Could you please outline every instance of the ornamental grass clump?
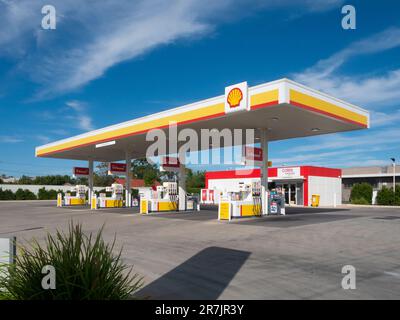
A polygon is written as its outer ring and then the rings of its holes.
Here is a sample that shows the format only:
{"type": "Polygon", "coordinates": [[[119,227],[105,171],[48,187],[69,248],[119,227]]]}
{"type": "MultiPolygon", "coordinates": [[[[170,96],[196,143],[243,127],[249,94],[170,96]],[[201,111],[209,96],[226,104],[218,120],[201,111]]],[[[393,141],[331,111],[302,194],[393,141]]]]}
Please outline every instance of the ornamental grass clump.
{"type": "Polygon", "coordinates": [[[4,269],[0,278],[0,292],[2,292],[2,298],[29,300],[116,300],[133,298],[133,294],[142,286],[142,277],[132,273],[132,268],[125,265],[121,258],[121,249],[117,254],[113,253],[115,238],[112,243],[105,243],[102,237],[103,227],[94,237],[91,232],[88,236],[83,232],[81,224],[75,225],[71,222],[67,233],[56,231],[55,235],[48,234],[43,246],[36,240],[27,248],[21,248],[15,259],[15,263],[4,269]],[[55,276],[52,284],[51,268],[54,272],[55,276]]]}

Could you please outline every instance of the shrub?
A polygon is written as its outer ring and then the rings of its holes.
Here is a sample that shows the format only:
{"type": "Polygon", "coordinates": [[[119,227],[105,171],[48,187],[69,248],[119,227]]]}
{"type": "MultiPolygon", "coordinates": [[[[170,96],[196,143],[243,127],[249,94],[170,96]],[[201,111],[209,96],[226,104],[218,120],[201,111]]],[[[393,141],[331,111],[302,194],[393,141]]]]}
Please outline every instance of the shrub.
{"type": "Polygon", "coordinates": [[[44,188],[40,188],[38,191],[38,199],[41,200],[47,200],[48,198],[48,191],[43,187],[44,188]]]}
{"type": "Polygon", "coordinates": [[[56,200],[57,198],[58,193],[62,193],[62,192],[51,189],[52,190],[48,190],[48,200],[56,200]]]}
{"type": "Polygon", "coordinates": [[[117,255],[113,254],[115,240],[110,244],[106,244],[101,237],[103,228],[95,236],[83,234],[81,225],[74,225],[71,221],[68,233],[57,231],[55,235],[48,234],[44,245],[42,246],[35,240],[29,248],[23,248],[22,253],[16,256],[15,265],[8,267],[8,274],[0,276],[0,291],[6,292],[10,298],[20,300],[86,300],[123,299],[132,298],[132,294],[142,286],[142,278],[137,275],[131,273],[132,269],[123,264],[121,258],[121,250],[117,255]],[[42,268],[48,264],[54,267],[56,274],[56,289],[44,290],[41,285],[43,277],[42,268]]]}
{"type": "Polygon", "coordinates": [[[393,205],[395,201],[395,196],[392,189],[390,189],[385,186],[383,186],[381,190],[378,191],[376,200],[378,205],[393,205]]]}
{"type": "Polygon", "coordinates": [[[364,198],[355,198],[357,199],[352,199],[351,202],[352,204],[367,205],[372,204],[370,203],[364,198]]]}
{"type": "Polygon", "coordinates": [[[356,200],[360,201],[360,199],[365,199],[368,205],[372,203],[372,198],[373,190],[372,186],[368,183],[358,183],[353,186],[353,187],[351,191],[350,200],[353,204],[355,199],[356,200]]]}
{"type": "Polygon", "coordinates": [[[24,190],[20,188],[16,191],[15,195],[15,199],[18,200],[36,200],[37,198],[35,194],[27,189],[24,190]]]}
{"type": "Polygon", "coordinates": [[[44,188],[39,189],[38,194],[38,199],[41,200],[53,200],[57,199],[57,194],[62,191],[60,191],[52,190],[54,189],[47,190],[43,187],[44,188]]]}
{"type": "Polygon", "coordinates": [[[396,185],[395,194],[395,200],[394,205],[399,206],[400,206],[400,185],[396,185]]]}
{"type": "Polygon", "coordinates": [[[2,190],[2,188],[0,188],[0,200],[15,200],[15,195],[12,191],[7,189],[8,190],[2,190]]]}

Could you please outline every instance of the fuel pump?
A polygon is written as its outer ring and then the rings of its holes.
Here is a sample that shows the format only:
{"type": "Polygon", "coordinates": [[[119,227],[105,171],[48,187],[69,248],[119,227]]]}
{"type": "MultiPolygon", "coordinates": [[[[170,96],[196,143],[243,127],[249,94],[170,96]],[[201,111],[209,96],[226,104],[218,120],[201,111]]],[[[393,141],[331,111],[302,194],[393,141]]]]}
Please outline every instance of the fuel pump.
{"type": "Polygon", "coordinates": [[[157,192],[153,192],[152,197],[150,200],[150,211],[156,212],[159,211],[174,211],[178,209],[178,201],[179,197],[178,192],[178,184],[175,182],[164,182],[162,186],[157,186],[156,191],[157,192]]]}
{"type": "Polygon", "coordinates": [[[219,220],[229,220],[233,218],[242,217],[258,216],[262,215],[261,187],[260,181],[253,181],[249,183],[239,183],[238,187],[235,191],[230,191],[221,196],[221,199],[219,203],[219,220]]]}
{"type": "Polygon", "coordinates": [[[99,197],[98,198],[98,207],[103,208],[110,208],[123,207],[123,185],[114,183],[110,187],[106,187],[106,193],[100,193],[99,197]],[[110,197],[107,196],[107,193],[111,193],[110,197]]]}
{"type": "Polygon", "coordinates": [[[65,194],[64,199],[64,204],[65,206],[84,205],[86,204],[86,193],[87,187],[84,185],[77,185],[73,187],[72,187],[70,191],[72,191],[65,194]],[[71,195],[71,192],[75,194],[76,195],[71,195]]]}
{"type": "Polygon", "coordinates": [[[261,189],[261,182],[259,181],[253,181],[252,184],[251,188],[252,198],[254,206],[254,214],[258,216],[261,216],[262,214],[262,208],[261,189]]]}

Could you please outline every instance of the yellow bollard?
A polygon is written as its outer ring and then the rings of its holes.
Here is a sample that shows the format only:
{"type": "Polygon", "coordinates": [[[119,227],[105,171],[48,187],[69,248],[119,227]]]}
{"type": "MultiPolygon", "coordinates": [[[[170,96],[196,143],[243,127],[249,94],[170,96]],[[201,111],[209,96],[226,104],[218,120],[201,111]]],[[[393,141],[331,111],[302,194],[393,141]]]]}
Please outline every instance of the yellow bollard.
{"type": "Polygon", "coordinates": [[[140,214],[147,214],[149,213],[148,206],[149,206],[148,201],[147,199],[140,199],[140,214]]]}
{"type": "Polygon", "coordinates": [[[96,194],[92,194],[94,195],[91,198],[91,209],[93,210],[97,210],[97,198],[96,194]]]}
{"type": "Polygon", "coordinates": [[[62,207],[62,193],[58,193],[57,196],[57,207],[62,207]]]}

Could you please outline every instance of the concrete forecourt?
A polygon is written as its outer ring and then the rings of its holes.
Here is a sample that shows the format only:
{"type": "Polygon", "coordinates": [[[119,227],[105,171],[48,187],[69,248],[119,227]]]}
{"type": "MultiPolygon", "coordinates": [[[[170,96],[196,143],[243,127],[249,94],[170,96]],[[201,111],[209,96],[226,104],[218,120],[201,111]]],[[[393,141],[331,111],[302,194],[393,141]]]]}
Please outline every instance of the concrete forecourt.
{"type": "Polygon", "coordinates": [[[396,208],[339,207],[335,209],[323,208],[287,208],[287,216],[271,216],[234,220],[230,222],[217,221],[217,210],[202,210],[198,212],[140,215],[135,208],[105,209],[94,214],[89,208],[57,208],[54,201],[25,201],[13,202],[1,201],[0,206],[0,237],[16,236],[19,241],[28,241],[34,237],[42,241],[47,231],[52,232],[57,228],[67,229],[69,221],[81,222],[85,231],[96,232],[105,223],[104,238],[111,241],[116,233],[118,245],[123,245],[123,259],[134,266],[135,270],[144,276],[145,285],[140,294],[153,299],[340,299],[398,299],[400,291],[400,254],[398,247],[400,240],[400,210],[396,208]],[[353,265],[356,269],[356,290],[343,290],[341,284],[344,276],[341,272],[344,265],[353,265]]]}

